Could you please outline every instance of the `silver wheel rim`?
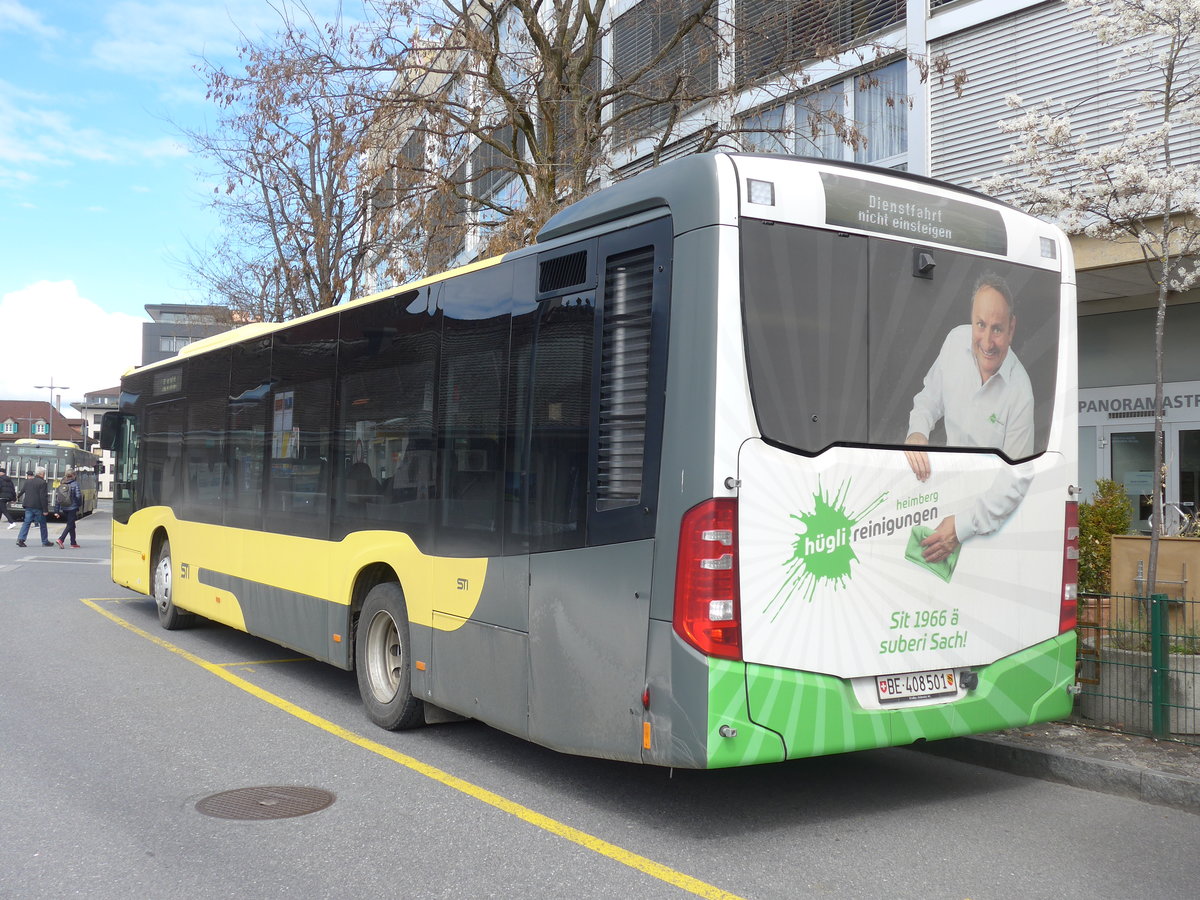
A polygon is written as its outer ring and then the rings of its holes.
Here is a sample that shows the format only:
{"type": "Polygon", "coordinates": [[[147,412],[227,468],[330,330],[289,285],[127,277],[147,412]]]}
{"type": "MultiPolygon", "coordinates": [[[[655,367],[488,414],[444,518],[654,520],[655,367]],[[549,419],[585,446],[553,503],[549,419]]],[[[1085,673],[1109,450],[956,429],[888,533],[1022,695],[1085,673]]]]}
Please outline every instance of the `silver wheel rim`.
{"type": "Polygon", "coordinates": [[[171,599],[171,563],[169,555],[163,555],[156,566],[154,577],[154,593],[159,609],[164,613],[169,610],[171,599]]]}
{"type": "Polygon", "coordinates": [[[368,685],[375,699],[382,703],[391,702],[399,690],[404,662],[397,626],[391,615],[383,610],[375,614],[369,623],[366,634],[366,664],[368,685]]]}

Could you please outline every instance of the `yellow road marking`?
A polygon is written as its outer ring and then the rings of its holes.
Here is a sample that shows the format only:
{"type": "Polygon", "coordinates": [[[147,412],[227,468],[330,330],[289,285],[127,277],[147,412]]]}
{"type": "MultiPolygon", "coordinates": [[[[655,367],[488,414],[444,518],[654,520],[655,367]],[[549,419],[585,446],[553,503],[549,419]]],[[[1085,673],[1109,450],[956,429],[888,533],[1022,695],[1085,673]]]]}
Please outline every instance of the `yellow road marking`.
{"type": "Polygon", "coordinates": [[[560,822],[474,784],[342,727],[261,688],[228,671],[221,665],[209,662],[155,635],[149,633],[105,609],[92,600],[84,599],[83,603],[122,627],[183,658],[257,698],[333,735],[383,757],[555,835],[697,896],[714,900],[742,900],[738,896],[560,822]]]}

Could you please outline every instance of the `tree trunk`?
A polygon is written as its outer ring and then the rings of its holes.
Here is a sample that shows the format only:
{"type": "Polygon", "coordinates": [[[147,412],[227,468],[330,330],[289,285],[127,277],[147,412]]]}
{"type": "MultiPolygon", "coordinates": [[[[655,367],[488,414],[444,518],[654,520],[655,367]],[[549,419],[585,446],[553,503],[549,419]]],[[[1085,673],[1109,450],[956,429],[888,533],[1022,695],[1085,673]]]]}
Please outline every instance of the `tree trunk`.
{"type": "Polygon", "coordinates": [[[1164,460],[1164,355],[1163,348],[1167,300],[1169,293],[1167,286],[1167,273],[1165,265],[1159,285],[1155,332],[1155,384],[1154,407],[1154,447],[1151,539],[1145,590],[1147,597],[1155,593],[1160,536],[1163,532],[1165,525],[1163,504],[1166,474],[1164,460]]]}

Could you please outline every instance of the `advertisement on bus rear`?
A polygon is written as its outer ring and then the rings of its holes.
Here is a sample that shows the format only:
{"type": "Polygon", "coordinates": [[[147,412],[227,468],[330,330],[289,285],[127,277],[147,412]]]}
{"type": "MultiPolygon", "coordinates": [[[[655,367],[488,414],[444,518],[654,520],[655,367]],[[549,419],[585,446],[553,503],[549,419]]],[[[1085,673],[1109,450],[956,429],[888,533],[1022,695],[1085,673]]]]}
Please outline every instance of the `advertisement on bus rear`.
{"type": "Polygon", "coordinates": [[[1062,570],[1065,472],[1061,456],[1051,453],[1012,468],[995,456],[975,454],[933,454],[933,472],[923,483],[914,477],[902,452],[838,447],[815,459],[798,458],[754,441],[743,452],[743,468],[757,473],[744,481],[740,502],[744,653],[747,661],[849,677],[983,665],[1057,634],[1062,570]],[[968,529],[998,515],[1005,519],[988,532],[966,536],[946,553],[932,536],[966,519],[968,529]]]}
{"type": "MultiPolygon", "coordinates": [[[[882,684],[879,693],[950,692],[953,667],[987,664],[1058,634],[1066,492],[1072,471],[1060,448],[1060,373],[1068,363],[1060,333],[1060,278],[1053,269],[980,256],[973,252],[775,222],[742,224],[743,309],[751,393],[762,439],[745,442],[739,457],[739,528],[744,655],[749,661],[847,677],[918,673],[918,685],[882,684]]],[[[894,190],[884,198],[875,190],[860,203],[898,209],[951,226],[962,248],[1001,250],[999,220],[964,204],[936,206],[917,191],[894,190]]],[[[842,219],[851,205],[844,184],[826,199],[842,219]]]]}

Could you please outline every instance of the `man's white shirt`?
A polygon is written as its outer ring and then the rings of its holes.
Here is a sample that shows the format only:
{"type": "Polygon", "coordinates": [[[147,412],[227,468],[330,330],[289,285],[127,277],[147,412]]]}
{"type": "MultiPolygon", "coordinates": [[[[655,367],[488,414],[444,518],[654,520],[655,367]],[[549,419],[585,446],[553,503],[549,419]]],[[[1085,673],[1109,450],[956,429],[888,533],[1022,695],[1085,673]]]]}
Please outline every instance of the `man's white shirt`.
{"type": "MultiPolygon", "coordinates": [[[[1013,351],[1009,349],[998,371],[982,384],[972,345],[972,326],[964,323],[949,332],[936,359],[926,375],[922,389],[914,398],[907,432],[928,435],[939,420],[944,420],[947,445],[962,447],[993,447],[1001,450],[1011,459],[1021,459],[1032,455],[1034,447],[1034,398],[1028,374],[1013,351]]],[[[1000,473],[989,490],[978,498],[967,513],[956,515],[955,529],[960,542],[976,534],[988,534],[996,530],[1023,499],[1031,478],[1007,470],[1000,473]]]]}

